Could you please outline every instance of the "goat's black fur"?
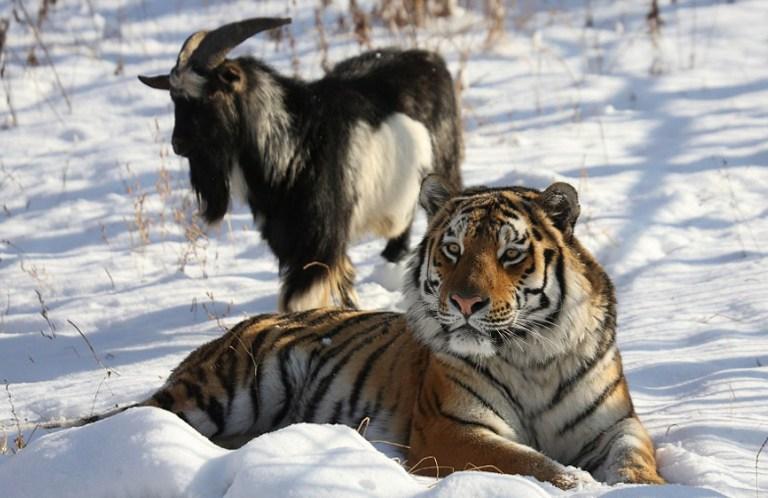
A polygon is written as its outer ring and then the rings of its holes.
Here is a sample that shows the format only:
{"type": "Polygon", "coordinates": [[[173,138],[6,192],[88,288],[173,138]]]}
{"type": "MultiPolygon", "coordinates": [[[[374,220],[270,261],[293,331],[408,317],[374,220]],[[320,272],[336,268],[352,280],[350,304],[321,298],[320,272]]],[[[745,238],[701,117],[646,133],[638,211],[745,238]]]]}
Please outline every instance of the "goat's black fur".
{"type": "MultiPolygon", "coordinates": [[[[191,183],[200,201],[202,214],[208,222],[216,222],[226,214],[230,202],[232,170],[240,166],[247,188],[247,201],[262,234],[279,261],[283,281],[281,308],[296,309],[295,300],[322,280],[330,278],[331,288],[343,306],[354,306],[353,271],[345,252],[352,233],[351,221],[356,204],[366,201],[357,187],[365,172],[350,167],[351,141],[356,127],[365,122],[374,132],[398,112],[423,125],[428,132],[432,151],[432,172],[438,174],[451,189],[461,189],[459,166],[463,154],[460,118],[451,77],[441,57],[428,51],[387,49],[368,52],[340,63],[321,80],[306,82],[281,75],[262,62],[248,56],[226,61],[211,70],[199,70],[201,83],[194,96],[171,86],[176,122],[173,134],[174,151],[190,160],[191,183]]],[[[403,232],[391,234],[383,256],[392,261],[400,259],[407,251],[411,219],[403,232]]]]}

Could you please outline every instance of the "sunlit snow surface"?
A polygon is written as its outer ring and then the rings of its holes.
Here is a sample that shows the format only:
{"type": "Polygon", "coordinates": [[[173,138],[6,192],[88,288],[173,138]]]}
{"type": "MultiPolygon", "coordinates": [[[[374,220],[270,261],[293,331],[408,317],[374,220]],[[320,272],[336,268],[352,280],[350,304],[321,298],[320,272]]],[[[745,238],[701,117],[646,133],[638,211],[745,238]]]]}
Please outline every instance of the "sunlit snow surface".
{"type": "MultiPolygon", "coordinates": [[[[186,354],[247,315],[274,310],[278,286],[276,261],[253,227],[248,209],[238,205],[222,224],[199,236],[189,221],[194,208],[186,163],[170,151],[173,111],[168,95],[142,86],[134,76],[167,71],[190,32],[248,16],[291,16],[295,21],[281,43],[259,35],[234,52],[255,54],[286,73],[318,78],[322,73],[314,1],[212,2],[76,1],[58,2],[39,31],[56,71],[37,45],[38,67],[24,64],[36,37],[13,17],[13,2],[0,1],[0,18],[10,18],[0,102],[0,125],[19,124],[0,130],[0,378],[8,382],[0,400],[0,431],[2,496],[346,496],[511,496],[562,495],[561,491],[528,478],[464,472],[441,481],[409,477],[400,466],[347,428],[302,425],[264,436],[233,452],[216,447],[171,415],[153,409],[134,410],[91,426],[52,433],[23,431],[29,447],[14,454],[16,424],[88,415],[139,400],[157,388],[186,354]]],[[[553,181],[568,181],[579,189],[582,211],[576,234],[604,265],[616,283],[619,306],[619,342],[636,408],[656,442],[661,473],[674,485],[658,488],[601,486],[564,493],[571,496],[715,496],[713,490],[733,497],[768,494],[768,449],[757,455],[768,434],[768,279],[765,244],[768,240],[768,3],[757,0],[660,2],[664,24],[654,45],[644,20],[650,3],[626,0],[581,2],[531,1],[507,2],[506,34],[490,48],[482,48],[488,32],[480,2],[422,30],[393,33],[376,24],[371,35],[374,46],[414,45],[440,50],[461,80],[467,148],[463,172],[466,184],[546,186],[553,181]]],[[[398,284],[404,268],[382,262],[382,240],[364,239],[350,249],[359,274],[356,287],[365,308],[403,309],[398,284]]],[[[335,0],[321,13],[331,63],[358,53],[346,1],[335,0]]],[[[413,243],[424,231],[424,218],[418,214],[413,243]]],[[[357,1],[368,12],[372,3],[357,1]]]]}

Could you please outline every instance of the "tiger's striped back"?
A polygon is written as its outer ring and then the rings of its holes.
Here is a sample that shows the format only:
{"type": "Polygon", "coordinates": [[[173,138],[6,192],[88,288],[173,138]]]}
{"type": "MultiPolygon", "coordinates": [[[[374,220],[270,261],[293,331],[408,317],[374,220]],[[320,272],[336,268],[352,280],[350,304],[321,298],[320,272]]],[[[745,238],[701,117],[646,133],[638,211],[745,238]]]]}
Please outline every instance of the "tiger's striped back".
{"type": "Polygon", "coordinates": [[[184,360],[172,373],[165,385],[143,404],[159,407],[176,413],[209,438],[225,446],[237,446],[257,435],[297,422],[341,423],[355,427],[366,417],[371,419],[366,433],[372,437],[405,444],[408,440],[411,408],[415,394],[411,387],[418,384],[427,353],[407,332],[403,316],[395,313],[328,310],[314,310],[305,312],[276,315],[261,315],[239,323],[225,335],[201,347],[184,360]]]}

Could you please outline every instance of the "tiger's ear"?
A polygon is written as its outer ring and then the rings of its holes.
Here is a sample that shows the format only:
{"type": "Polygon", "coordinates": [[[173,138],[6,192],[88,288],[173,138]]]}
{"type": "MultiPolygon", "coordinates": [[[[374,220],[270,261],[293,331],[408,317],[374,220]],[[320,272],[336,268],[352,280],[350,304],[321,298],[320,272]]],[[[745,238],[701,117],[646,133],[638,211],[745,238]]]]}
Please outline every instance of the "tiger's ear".
{"type": "Polygon", "coordinates": [[[569,239],[573,234],[574,227],[580,213],[580,208],[577,191],[571,185],[561,182],[556,182],[547,188],[541,195],[539,199],[539,203],[544,211],[548,214],[556,227],[562,232],[566,239],[569,239]]]}
{"type": "Polygon", "coordinates": [[[425,177],[422,182],[419,200],[420,205],[424,208],[427,214],[430,220],[448,200],[452,197],[452,193],[449,189],[442,181],[438,175],[434,174],[430,174],[425,177]]]}

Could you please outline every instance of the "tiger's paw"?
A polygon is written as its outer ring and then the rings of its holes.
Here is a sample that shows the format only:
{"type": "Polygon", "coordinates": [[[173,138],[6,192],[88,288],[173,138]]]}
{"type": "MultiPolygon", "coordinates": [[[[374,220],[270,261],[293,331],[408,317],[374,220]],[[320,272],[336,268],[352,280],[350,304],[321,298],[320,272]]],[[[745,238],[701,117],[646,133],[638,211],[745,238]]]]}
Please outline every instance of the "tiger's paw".
{"type": "Polygon", "coordinates": [[[579,489],[587,487],[591,487],[599,484],[592,476],[590,473],[575,467],[570,466],[562,468],[564,469],[552,479],[551,483],[561,489],[567,490],[572,489],[579,489]]]}
{"type": "Polygon", "coordinates": [[[617,477],[614,481],[617,482],[632,484],[653,484],[657,485],[666,483],[665,479],[660,476],[655,468],[647,467],[631,466],[633,467],[625,467],[618,470],[617,477]]]}

